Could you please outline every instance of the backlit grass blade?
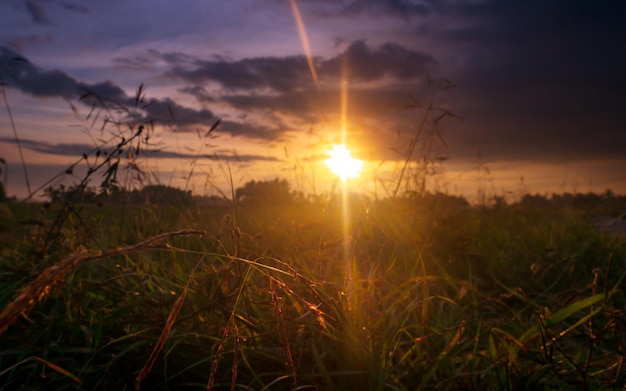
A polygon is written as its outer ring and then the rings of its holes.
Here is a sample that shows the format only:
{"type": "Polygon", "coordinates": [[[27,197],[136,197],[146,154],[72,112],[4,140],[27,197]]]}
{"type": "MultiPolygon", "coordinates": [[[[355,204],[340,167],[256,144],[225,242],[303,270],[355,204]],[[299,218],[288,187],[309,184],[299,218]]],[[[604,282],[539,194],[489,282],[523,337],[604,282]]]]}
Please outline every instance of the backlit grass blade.
{"type": "Polygon", "coordinates": [[[35,361],[71,379],[78,384],[82,384],[82,381],[76,376],[70,372],[63,368],[51,362],[36,356],[31,356],[19,362],[12,366],[0,371],[0,377],[22,365],[27,363],[31,361],[35,361]]]}
{"type": "MultiPolygon", "coordinates": [[[[601,293],[575,302],[553,314],[545,319],[545,327],[547,328],[560,323],[573,314],[581,310],[604,300],[605,294],[601,293]]],[[[535,325],[522,334],[519,339],[521,342],[525,342],[535,337],[539,332],[539,326],[535,325]]]]}
{"type": "Polygon", "coordinates": [[[159,354],[162,350],[181,309],[185,301],[191,280],[197,267],[193,271],[189,276],[188,281],[181,294],[174,304],[165,324],[161,334],[148,359],[136,379],[135,388],[138,391],[140,388],[141,383],[148,375],[159,354]]]}
{"type": "Polygon", "coordinates": [[[563,331],[559,333],[559,337],[563,337],[564,336],[581,325],[588,321],[592,318],[604,310],[603,309],[602,307],[595,309],[591,312],[563,331]]]}

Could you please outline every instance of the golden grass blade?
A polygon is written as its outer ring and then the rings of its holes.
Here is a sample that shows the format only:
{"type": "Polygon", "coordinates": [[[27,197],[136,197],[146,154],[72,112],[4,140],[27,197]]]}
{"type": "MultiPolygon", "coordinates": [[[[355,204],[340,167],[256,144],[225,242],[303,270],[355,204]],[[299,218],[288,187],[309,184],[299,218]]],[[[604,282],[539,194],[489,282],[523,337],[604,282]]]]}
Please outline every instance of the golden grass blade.
{"type": "Polygon", "coordinates": [[[270,278],[270,288],[269,292],[271,296],[279,334],[284,350],[286,368],[293,380],[292,385],[294,388],[297,384],[297,379],[294,365],[289,343],[289,338],[288,338],[280,305],[279,298],[276,292],[274,281],[270,278]]]}
{"type": "Polygon", "coordinates": [[[148,375],[152,368],[152,367],[163,348],[167,339],[184,303],[192,277],[194,276],[197,265],[188,278],[186,285],[181,294],[174,304],[166,321],[165,325],[159,338],[148,359],[136,379],[135,390],[139,391],[141,383],[148,375]]]}
{"type": "Polygon", "coordinates": [[[31,356],[16,364],[1,371],[0,372],[0,377],[18,367],[22,365],[31,361],[35,361],[63,375],[71,379],[78,384],[82,384],[82,381],[78,377],[61,367],[53,363],[36,356],[31,356]]]}
{"type": "Polygon", "coordinates": [[[218,367],[222,352],[223,352],[229,332],[230,326],[230,321],[229,324],[225,327],[223,335],[217,350],[211,366],[211,371],[209,379],[206,388],[207,391],[212,391],[214,386],[218,367]]]}
{"type": "Polygon", "coordinates": [[[94,250],[82,251],[68,257],[57,264],[47,268],[32,282],[22,289],[18,296],[4,308],[0,314],[0,337],[20,316],[25,315],[33,309],[37,303],[45,299],[55,286],[62,285],[69,274],[80,262],[88,260],[103,259],[121,254],[144,250],[154,247],[158,243],[166,239],[177,236],[186,235],[205,235],[206,231],[192,230],[182,230],[160,234],[133,245],[105,250],[94,250]]]}
{"type": "Polygon", "coordinates": [[[236,391],[238,368],[239,350],[239,346],[238,327],[233,323],[233,328],[234,350],[234,354],[232,370],[231,383],[231,391],[236,391]]]}
{"type": "Polygon", "coordinates": [[[450,340],[448,344],[443,350],[440,355],[440,357],[442,357],[448,354],[454,347],[458,345],[461,338],[465,329],[465,322],[463,321],[457,328],[457,329],[454,335],[450,340]]]}
{"type": "MultiPolygon", "coordinates": [[[[238,351],[239,347],[238,342],[238,329],[234,321],[236,316],[236,312],[240,301],[243,295],[245,284],[253,268],[249,267],[246,272],[241,282],[238,295],[231,311],[230,317],[226,326],[221,340],[212,363],[210,375],[206,388],[207,391],[213,390],[217,374],[220,359],[225,347],[227,338],[229,334],[231,325],[235,331],[235,366],[238,356],[238,351]]],[[[235,367],[231,377],[231,383],[236,380],[237,372],[236,374],[237,368],[235,367]]]]}

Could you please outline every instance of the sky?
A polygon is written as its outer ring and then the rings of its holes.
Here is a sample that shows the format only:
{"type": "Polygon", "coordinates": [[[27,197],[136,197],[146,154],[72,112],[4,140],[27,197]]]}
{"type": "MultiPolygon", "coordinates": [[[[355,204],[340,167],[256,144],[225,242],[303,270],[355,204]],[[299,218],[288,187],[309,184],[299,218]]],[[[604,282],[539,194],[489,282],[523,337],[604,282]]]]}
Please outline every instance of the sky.
{"type": "MultiPolygon", "coordinates": [[[[0,165],[6,194],[23,198],[48,186],[79,181],[87,166],[97,164],[96,149],[111,151],[122,136],[129,137],[144,123],[142,154],[119,164],[136,163],[143,173],[137,183],[174,185],[204,196],[253,180],[289,179],[292,189],[315,194],[327,191],[336,180],[323,164],[332,145],[344,141],[355,157],[365,161],[363,174],[349,183],[353,189],[381,197],[392,194],[413,139],[419,135],[407,177],[416,179],[425,171],[428,189],[474,198],[481,195],[515,197],[527,193],[546,194],[568,192],[626,193],[626,5],[625,1],[531,0],[242,0],[227,1],[193,0],[3,0],[0,4],[0,76],[3,92],[0,96],[0,165]],[[294,4],[305,34],[300,34],[294,4]],[[422,172],[425,156],[431,167],[422,172]],[[78,162],[71,174],[65,171],[78,162]]],[[[103,176],[93,175],[91,185],[98,186],[103,176]]]]}

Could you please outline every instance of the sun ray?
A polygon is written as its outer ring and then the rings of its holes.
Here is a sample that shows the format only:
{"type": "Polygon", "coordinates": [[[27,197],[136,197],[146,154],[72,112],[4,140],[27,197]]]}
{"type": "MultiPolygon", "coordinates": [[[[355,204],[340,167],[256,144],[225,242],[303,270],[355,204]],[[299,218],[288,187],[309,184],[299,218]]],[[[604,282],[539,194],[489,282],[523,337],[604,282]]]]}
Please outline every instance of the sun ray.
{"type": "Polygon", "coordinates": [[[348,96],[348,89],[347,72],[345,69],[346,67],[345,62],[343,68],[344,68],[341,83],[341,111],[340,115],[341,127],[341,144],[345,145],[347,137],[347,118],[348,96]]]}
{"type": "Polygon", "coordinates": [[[297,5],[296,0],[290,0],[292,11],[297,25],[300,38],[310,70],[313,79],[316,87],[319,88],[318,77],[315,68],[311,49],[306,29],[297,5]]]}

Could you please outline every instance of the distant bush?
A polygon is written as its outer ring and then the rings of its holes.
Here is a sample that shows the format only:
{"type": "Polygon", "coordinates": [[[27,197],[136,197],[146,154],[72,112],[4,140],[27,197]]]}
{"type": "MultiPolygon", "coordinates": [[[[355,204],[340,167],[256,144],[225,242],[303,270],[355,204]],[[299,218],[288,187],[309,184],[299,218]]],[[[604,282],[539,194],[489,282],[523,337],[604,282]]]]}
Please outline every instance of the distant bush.
{"type": "Polygon", "coordinates": [[[136,190],[130,193],[130,199],[134,202],[142,203],[147,202],[151,204],[164,204],[183,205],[187,205],[193,201],[191,191],[186,191],[176,188],[163,185],[148,185],[139,190],[136,190]]]}
{"type": "Polygon", "coordinates": [[[277,178],[271,181],[251,181],[247,183],[242,187],[237,189],[235,195],[237,201],[243,204],[260,205],[284,205],[294,203],[294,198],[289,188],[289,183],[284,179],[279,180],[277,178]]]}
{"type": "Polygon", "coordinates": [[[611,190],[607,190],[604,194],[587,193],[585,194],[581,193],[571,194],[573,193],[553,194],[549,197],[542,195],[534,194],[536,195],[527,194],[519,201],[518,206],[525,208],[540,209],[563,208],[575,209],[583,211],[592,215],[611,215],[620,216],[626,212],[626,196],[614,194],[611,190]]]}

